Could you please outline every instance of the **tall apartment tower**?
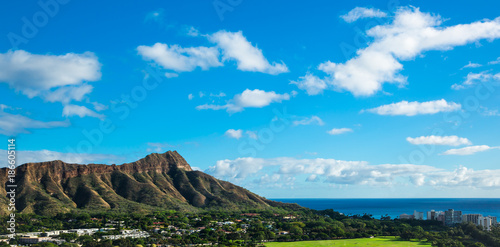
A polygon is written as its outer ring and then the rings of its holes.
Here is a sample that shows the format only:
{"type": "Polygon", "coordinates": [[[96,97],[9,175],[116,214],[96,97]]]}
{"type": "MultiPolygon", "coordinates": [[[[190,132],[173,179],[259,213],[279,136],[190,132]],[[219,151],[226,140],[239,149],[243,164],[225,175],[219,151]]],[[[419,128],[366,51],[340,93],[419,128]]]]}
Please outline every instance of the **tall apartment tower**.
{"type": "Polygon", "coordinates": [[[445,225],[450,226],[455,225],[453,224],[458,224],[462,222],[462,211],[456,211],[452,209],[448,209],[450,210],[445,211],[445,225]]]}
{"type": "Polygon", "coordinates": [[[471,222],[475,224],[475,225],[479,225],[480,224],[480,220],[483,216],[480,214],[464,214],[462,217],[462,221],[465,222],[471,222]]]}

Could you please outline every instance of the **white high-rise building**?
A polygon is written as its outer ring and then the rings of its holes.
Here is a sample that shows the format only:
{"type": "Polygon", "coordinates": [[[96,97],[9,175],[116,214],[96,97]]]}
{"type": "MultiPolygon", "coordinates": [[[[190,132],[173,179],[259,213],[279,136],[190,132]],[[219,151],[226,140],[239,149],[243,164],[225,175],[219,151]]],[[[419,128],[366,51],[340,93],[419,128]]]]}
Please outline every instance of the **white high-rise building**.
{"type": "Polygon", "coordinates": [[[414,219],[419,220],[423,220],[423,217],[424,213],[422,212],[417,212],[415,209],[414,211],[414,215],[413,213],[414,219]]]}

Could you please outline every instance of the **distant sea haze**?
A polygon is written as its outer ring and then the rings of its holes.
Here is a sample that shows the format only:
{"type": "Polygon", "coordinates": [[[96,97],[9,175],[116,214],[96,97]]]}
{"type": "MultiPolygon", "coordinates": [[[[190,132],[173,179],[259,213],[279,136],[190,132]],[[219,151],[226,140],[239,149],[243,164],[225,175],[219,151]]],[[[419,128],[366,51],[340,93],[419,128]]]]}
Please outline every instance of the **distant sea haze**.
{"type": "Polygon", "coordinates": [[[392,219],[404,213],[409,214],[413,214],[414,210],[420,212],[424,212],[424,219],[426,219],[426,212],[431,210],[440,211],[445,211],[449,209],[460,210],[464,214],[481,214],[484,216],[496,216],[500,218],[500,198],[416,198],[412,199],[271,199],[273,200],[288,203],[296,203],[304,207],[318,210],[331,209],[349,215],[362,214],[372,214],[374,218],[380,219],[381,216],[389,215],[392,219]]]}

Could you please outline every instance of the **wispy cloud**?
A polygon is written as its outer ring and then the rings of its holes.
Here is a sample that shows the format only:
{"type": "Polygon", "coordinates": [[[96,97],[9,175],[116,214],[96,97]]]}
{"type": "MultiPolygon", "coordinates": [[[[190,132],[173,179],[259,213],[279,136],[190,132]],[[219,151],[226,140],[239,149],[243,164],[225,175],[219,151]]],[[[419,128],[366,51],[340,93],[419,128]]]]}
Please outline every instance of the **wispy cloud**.
{"type": "Polygon", "coordinates": [[[380,115],[390,115],[394,116],[399,115],[410,116],[430,114],[435,114],[441,112],[448,112],[461,110],[461,105],[457,103],[451,102],[450,103],[443,99],[434,101],[420,102],[415,101],[413,102],[403,101],[386,105],[384,105],[374,108],[365,111],[373,113],[380,115]]]}
{"type": "Polygon", "coordinates": [[[461,69],[470,68],[475,68],[480,67],[483,65],[476,63],[472,63],[470,60],[469,63],[461,68],[461,69]]]}
{"type": "Polygon", "coordinates": [[[9,106],[2,105],[2,109],[0,112],[0,134],[8,136],[14,136],[20,133],[30,133],[29,129],[30,130],[35,129],[41,129],[62,127],[66,127],[70,125],[70,121],[50,121],[46,122],[33,119],[27,117],[19,114],[13,114],[4,112],[4,106],[7,107],[9,106]]]}
{"type": "MultiPolygon", "coordinates": [[[[87,164],[92,163],[97,163],[114,164],[123,161],[123,157],[107,154],[97,154],[75,153],[65,153],[47,150],[43,150],[29,151],[21,150],[23,151],[17,151],[17,160],[16,160],[18,164],[33,163],[44,162],[49,161],[60,160],[69,163],[87,164]]],[[[3,160],[7,160],[7,150],[0,150],[0,156],[3,160]]]]}
{"type": "Polygon", "coordinates": [[[469,88],[479,83],[483,82],[496,81],[500,81],[500,73],[494,74],[485,71],[478,73],[472,73],[472,72],[467,74],[466,79],[462,84],[453,84],[451,87],[452,89],[457,90],[469,88]]]}
{"type": "Polygon", "coordinates": [[[347,14],[340,16],[343,20],[349,23],[351,23],[364,18],[376,18],[374,17],[380,18],[385,17],[388,15],[386,13],[378,9],[373,8],[357,7],[347,13],[347,14]]]}
{"type": "Polygon", "coordinates": [[[314,124],[322,126],[324,123],[322,119],[320,117],[316,116],[312,116],[309,118],[307,117],[300,120],[296,120],[291,123],[295,126],[302,125],[310,125],[314,124]]]}
{"type": "Polygon", "coordinates": [[[472,155],[479,152],[482,152],[494,149],[499,149],[500,147],[491,147],[487,145],[478,145],[476,146],[472,146],[456,149],[451,149],[446,151],[441,154],[444,155],[472,155]]]}
{"type": "MultiPolygon", "coordinates": [[[[290,100],[291,95],[287,93],[282,94],[278,94],[273,91],[269,92],[263,90],[255,89],[254,90],[246,89],[240,94],[234,95],[233,99],[229,100],[226,104],[222,105],[206,104],[197,106],[196,109],[201,110],[205,110],[209,109],[214,110],[219,110],[223,109],[230,113],[233,113],[242,111],[246,108],[261,108],[269,105],[272,103],[277,102],[279,103],[285,100],[290,100]]],[[[294,94],[292,91],[292,97],[294,94]]]]}
{"type": "Polygon", "coordinates": [[[470,145],[473,143],[472,142],[466,138],[464,138],[456,136],[438,136],[432,135],[430,136],[422,136],[414,138],[410,137],[407,137],[406,140],[410,143],[416,145],[446,145],[451,146],[470,145]]]}
{"type": "Polygon", "coordinates": [[[337,135],[346,133],[354,131],[352,129],[348,128],[334,128],[326,132],[329,134],[332,135],[337,135]]]}
{"type": "Polygon", "coordinates": [[[83,106],[69,104],[64,106],[62,115],[66,117],[79,116],[80,118],[87,117],[93,117],[101,119],[105,119],[105,116],[89,109],[87,107],[83,106]]]}

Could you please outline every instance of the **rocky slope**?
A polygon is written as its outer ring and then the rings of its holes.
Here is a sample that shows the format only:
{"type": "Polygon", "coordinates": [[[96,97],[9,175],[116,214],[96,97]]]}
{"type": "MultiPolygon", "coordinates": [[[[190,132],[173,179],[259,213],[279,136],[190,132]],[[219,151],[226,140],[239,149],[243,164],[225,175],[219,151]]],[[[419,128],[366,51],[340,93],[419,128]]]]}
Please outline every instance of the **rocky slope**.
{"type": "MultiPolygon", "coordinates": [[[[200,171],[193,171],[184,158],[175,151],[169,151],[162,154],[153,153],[138,161],[119,165],[87,164],[89,165],[69,164],[58,160],[49,162],[35,163],[27,163],[16,168],[16,182],[17,186],[16,199],[16,209],[23,213],[32,213],[48,215],[75,210],[113,210],[131,212],[173,209],[178,210],[195,211],[205,209],[262,209],[283,206],[283,204],[265,199],[243,188],[225,181],[222,181],[200,171]]],[[[0,171],[0,214],[6,214],[8,201],[6,195],[7,169],[3,167],[0,171]]]]}

